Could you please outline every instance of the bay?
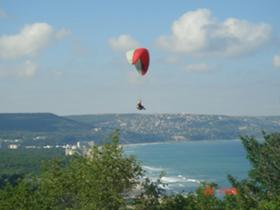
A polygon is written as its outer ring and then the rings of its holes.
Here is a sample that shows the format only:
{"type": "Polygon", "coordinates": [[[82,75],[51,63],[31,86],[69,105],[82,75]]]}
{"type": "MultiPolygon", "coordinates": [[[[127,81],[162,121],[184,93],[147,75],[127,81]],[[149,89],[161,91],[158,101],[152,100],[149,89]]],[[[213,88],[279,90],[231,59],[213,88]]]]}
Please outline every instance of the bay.
{"type": "Polygon", "coordinates": [[[124,150],[126,154],[135,156],[141,163],[143,168],[146,172],[146,176],[155,181],[159,176],[162,171],[166,174],[160,179],[165,185],[166,189],[172,192],[188,192],[193,191],[203,182],[214,182],[218,184],[220,188],[230,187],[230,184],[227,179],[227,175],[230,174],[239,179],[246,178],[251,165],[246,158],[246,153],[240,140],[205,140],[203,141],[169,142],[167,143],[156,143],[138,144],[124,145],[124,150]]]}

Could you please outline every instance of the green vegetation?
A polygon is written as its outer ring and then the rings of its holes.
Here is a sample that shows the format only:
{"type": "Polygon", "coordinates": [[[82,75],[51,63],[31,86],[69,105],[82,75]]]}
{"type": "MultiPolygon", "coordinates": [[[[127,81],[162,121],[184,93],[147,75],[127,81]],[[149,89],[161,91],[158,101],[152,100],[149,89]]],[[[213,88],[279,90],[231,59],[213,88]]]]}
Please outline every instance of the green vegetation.
{"type": "Polygon", "coordinates": [[[41,163],[44,161],[47,161],[56,157],[59,158],[64,158],[64,151],[61,147],[57,149],[24,149],[10,150],[4,149],[0,150],[0,175],[26,174],[30,173],[31,174],[38,174],[40,170],[41,163]]]}
{"type": "Polygon", "coordinates": [[[107,142],[101,146],[94,146],[91,151],[86,157],[76,156],[68,161],[57,160],[53,160],[44,165],[39,175],[23,177],[15,177],[13,182],[6,181],[0,188],[0,209],[26,209],[30,210],[34,209],[72,209],[115,210],[119,209],[156,210],[207,210],[211,209],[240,210],[248,209],[255,210],[275,210],[279,209],[280,203],[280,133],[264,134],[264,142],[260,143],[253,137],[242,137],[242,141],[247,151],[247,155],[252,164],[252,168],[249,173],[247,178],[243,180],[236,180],[233,176],[228,176],[233,186],[237,190],[237,194],[232,194],[226,195],[222,198],[217,198],[213,192],[219,187],[215,184],[205,183],[194,192],[186,195],[181,194],[169,195],[160,187],[160,177],[157,183],[152,182],[148,179],[143,179],[143,171],[138,161],[133,157],[124,155],[122,148],[119,144],[119,133],[115,132],[111,137],[111,141],[107,142]]]}
{"type": "Polygon", "coordinates": [[[11,113],[3,114],[5,113],[0,113],[0,127],[2,131],[23,131],[44,132],[65,131],[70,130],[74,130],[85,129],[85,125],[82,124],[72,120],[49,113],[11,113]]]}

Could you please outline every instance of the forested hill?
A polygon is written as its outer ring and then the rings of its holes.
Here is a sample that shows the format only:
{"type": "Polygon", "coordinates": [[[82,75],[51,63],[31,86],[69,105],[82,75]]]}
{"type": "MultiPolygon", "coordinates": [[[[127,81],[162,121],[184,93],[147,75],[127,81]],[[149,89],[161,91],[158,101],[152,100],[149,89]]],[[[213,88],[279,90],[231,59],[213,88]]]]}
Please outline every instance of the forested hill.
{"type": "Polygon", "coordinates": [[[0,114],[0,141],[7,137],[12,138],[20,138],[24,141],[36,138],[39,136],[44,136],[44,138],[39,138],[41,144],[56,142],[57,143],[67,143],[71,142],[93,140],[97,142],[101,141],[115,129],[120,129],[121,133],[121,142],[130,143],[164,141],[177,140],[175,141],[188,140],[219,139],[230,139],[239,138],[240,135],[253,135],[257,137],[261,136],[262,131],[271,132],[280,132],[280,116],[268,117],[255,117],[212,115],[178,114],[109,114],[87,115],[59,116],[48,113],[36,113],[30,114],[16,113],[14,114],[0,114]]]}
{"type": "Polygon", "coordinates": [[[0,131],[4,131],[11,132],[16,131],[39,132],[53,132],[60,131],[75,130],[84,129],[87,127],[85,124],[78,122],[72,120],[67,118],[58,116],[50,113],[9,113],[5,114],[0,114],[0,131]]]}

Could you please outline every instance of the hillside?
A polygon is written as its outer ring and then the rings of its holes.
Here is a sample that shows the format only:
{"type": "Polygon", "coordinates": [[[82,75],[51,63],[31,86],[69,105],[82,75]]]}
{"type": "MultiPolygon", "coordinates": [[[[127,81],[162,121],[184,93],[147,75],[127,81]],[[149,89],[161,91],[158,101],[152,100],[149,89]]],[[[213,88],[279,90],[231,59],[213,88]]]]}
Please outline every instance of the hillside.
{"type": "Polygon", "coordinates": [[[89,125],[49,113],[9,113],[7,114],[0,114],[0,147],[7,147],[7,145],[16,143],[25,146],[35,145],[37,146],[52,145],[70,143],[74,143],[80,136],[84,136],[85,139],[89,138],[86,135],[90,129],[89,125]]]}
{"type": "Polygon", "coordinates": [[[62,117],[49,113],[10,113],[6,114],[0,114],[0,131],[11,131],[9,132],[15,131],[19,131],[42,132],[53,132],[60,131],[75,130],[84,129],[86,126],[83,124],[72,120],[67,118],[62,117]]]}
{"type": "Polygon", "coordinates": [[[19,113],[17,114],[0,114],[0,142],[8,142],[12,143],[16,138],[21,144],[30,145],[62,144],[73,143],[79,141],[94,141],[97,143],[103,142],[109,134],[116,129],[120,129],[121,133],[121,143],[128,143],[150,142],[163,141],[171,141],[198,140],[211,139],[215,140],[220,139],[232,139],[239,138],[240,135],[253,135],[260,138],[262,131],[271,132],[280,131],[280,117],[257,117],[210,115],[180,114],[109,114],[87,115],[59,116],[48,113],[39,113],[27,114],[19,113]]]}
{"type": "Polygon", "coordinates": [[[116,128],[120,129],[122,133],[122,139],[129,142],[134,141],[155,141],[178,140],[190,140],[213,139],[230,139],[239,138],[240,135],[253,135],[259,137],[261,136],[262,131],[272,132],[275,131],[280,131],[280,117],[252,117],[213,115],[178,114],[104,114],[100,115],[92,115],[68,116],[68,118],[79,122],[87,123],[93,127],[96,134],[107,130],[112,130],[116,128]]]}

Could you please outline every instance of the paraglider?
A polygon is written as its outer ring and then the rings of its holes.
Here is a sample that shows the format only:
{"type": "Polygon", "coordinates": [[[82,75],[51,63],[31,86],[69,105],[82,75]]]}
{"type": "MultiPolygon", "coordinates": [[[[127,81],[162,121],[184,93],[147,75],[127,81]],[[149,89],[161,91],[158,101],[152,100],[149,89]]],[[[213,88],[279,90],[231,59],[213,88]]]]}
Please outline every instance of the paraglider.
{"type": "MultiPolygon", "coordinates": [[[[136,48],[138,49],[131,50],[126,53],[126,56],[128,63],[134,65],[136,69],[140,76],[144,76],[148,71],[150,60],[149,51],[145,48],[136,48]]],[[[145,108],[142,103],[141,100],[142,99],[139,99],[136,106],[137,110],[145,110],[145,108]]]]}
{"type": "Polygon", "coordinates": [[[139,110],[145,110],[145,108],[142,103],[141,100],[138,100],[136,108],[139,110]]]}

